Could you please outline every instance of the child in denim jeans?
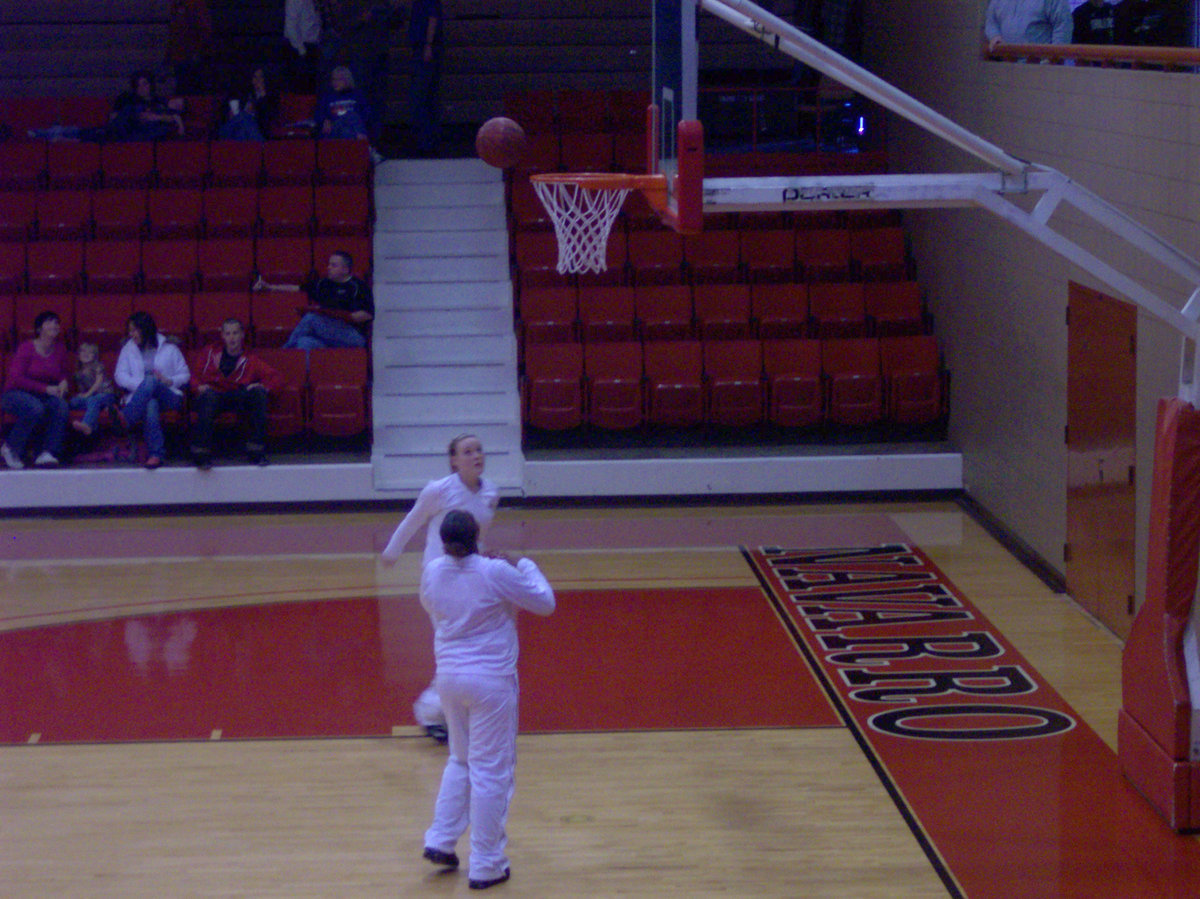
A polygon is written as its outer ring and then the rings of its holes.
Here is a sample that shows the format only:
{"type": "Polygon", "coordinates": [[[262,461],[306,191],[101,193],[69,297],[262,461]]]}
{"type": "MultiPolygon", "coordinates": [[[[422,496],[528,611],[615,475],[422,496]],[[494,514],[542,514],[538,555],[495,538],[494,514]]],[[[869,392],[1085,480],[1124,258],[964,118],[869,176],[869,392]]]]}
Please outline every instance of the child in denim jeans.
{"type": "Polygon", "coordinates": [[[100,414],[106,407],[116,407],[116,388],[99,358],[98,345],[90,343],[80,343],[78,350],[78,364],[75,375],[76,394],[69,400],[69,409],[86,409],[82,420],[74,420],[70,423],[74,429],[85,435],[92,434],[97,425],[100,414]]]}

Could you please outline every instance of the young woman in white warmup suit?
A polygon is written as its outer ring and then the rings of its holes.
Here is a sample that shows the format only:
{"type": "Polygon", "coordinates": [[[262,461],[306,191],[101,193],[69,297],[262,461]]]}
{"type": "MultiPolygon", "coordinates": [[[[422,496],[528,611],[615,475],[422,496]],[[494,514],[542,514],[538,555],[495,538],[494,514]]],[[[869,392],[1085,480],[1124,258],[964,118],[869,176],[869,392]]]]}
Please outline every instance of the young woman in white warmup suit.
{"type": "Polygon", "coordinates": [[[435,631],[436,683],[446,716],[450,752],[436,800],[432,824],[426,832],[424,857],[442,867],[456,868],[459,863],[454,847],[470,825],[469,888],[480,890],[506,881],[510,875],[505,827],[514,781],[518,711],[517,661],[518,657],[517,614],[520,608],[545,617],[555,610],[554,592],[535,563],[525,557],[514,563],[505,558],[488,558],[477,554],[478,526],[469,513],[456,509],[446,513],[439,530],[445,553],[425,566],[421,583],[421,601],[431,618],[435,631]]]}
{"type": "MultiPolygon", "coordinates": [[[[468,511],[479,525],[481,547],[498,505],[499,493],[495,484],[483,476],[485,457],[480,439],[472,434],[462,434],[451,440],[448,450],[451,475],[429,482],[421,491],[413,507],[397,527],[381,555],[382,561],[388,565],[395,565],[405,547],[422,526],[427,526],[423,566],[442,555],[442,544],[439,534],[440,525],[446,513],[454,508],[468,511]]],[[[439,742],[446,742],[445,719],[435,686],[431,683],[413,704],[414,717],[430,736],[439,742]]]]}

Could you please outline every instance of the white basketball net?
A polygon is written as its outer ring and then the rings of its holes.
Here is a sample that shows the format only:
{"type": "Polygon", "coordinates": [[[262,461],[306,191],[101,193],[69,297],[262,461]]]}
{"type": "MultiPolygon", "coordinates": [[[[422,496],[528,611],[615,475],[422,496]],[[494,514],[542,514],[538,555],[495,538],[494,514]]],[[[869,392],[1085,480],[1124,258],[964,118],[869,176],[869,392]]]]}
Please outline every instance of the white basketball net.
{"type": "Polygon", "coordinates": [[[561,274],[605,271],[607,266],[606,253],[607,241],[616,217],[628,193],[629,188],[598,188],[567,181],[546,181],[532,180],[533,186],[555,227],[559,252],[557,270],[561,274]]]}

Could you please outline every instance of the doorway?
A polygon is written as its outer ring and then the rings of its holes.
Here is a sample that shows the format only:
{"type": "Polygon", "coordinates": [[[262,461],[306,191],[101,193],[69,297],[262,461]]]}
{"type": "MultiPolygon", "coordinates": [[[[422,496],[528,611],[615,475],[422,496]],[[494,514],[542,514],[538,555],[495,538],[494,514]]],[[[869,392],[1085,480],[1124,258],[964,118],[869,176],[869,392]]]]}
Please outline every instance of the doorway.
{"type": "Polygon", "coordinates": [[[1133,306],[1072,282],[1068,296],[1067,543],[1065,554],[1067,591],[1074,599],[1122,638],[1128,635],[1134,612],[1135,574],[1135,477],[1137,312],[1133,306]]]}

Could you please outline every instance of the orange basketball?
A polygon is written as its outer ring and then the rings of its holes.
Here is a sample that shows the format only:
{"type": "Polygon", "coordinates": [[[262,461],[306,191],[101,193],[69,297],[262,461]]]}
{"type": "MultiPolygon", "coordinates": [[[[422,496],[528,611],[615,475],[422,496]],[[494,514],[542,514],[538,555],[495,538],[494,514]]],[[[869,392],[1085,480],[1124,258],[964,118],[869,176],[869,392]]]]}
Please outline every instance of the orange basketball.
{"type": "Polygon", "coordinates": [[[486,163],[496,168],[505,169],[513,167],[521,160],[525,149],[525,134],[521,126],[511,119],[503,117],[496,117],[485,122],[478,130],[475,143],[478,156],[486,163]]]}

